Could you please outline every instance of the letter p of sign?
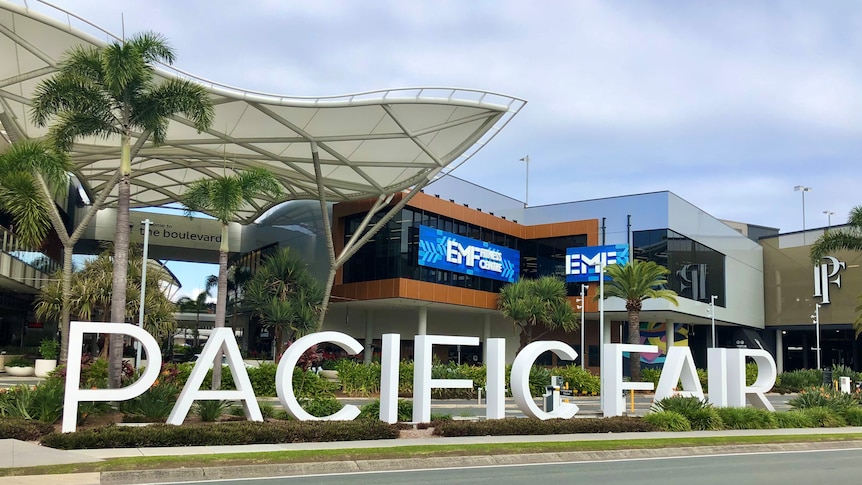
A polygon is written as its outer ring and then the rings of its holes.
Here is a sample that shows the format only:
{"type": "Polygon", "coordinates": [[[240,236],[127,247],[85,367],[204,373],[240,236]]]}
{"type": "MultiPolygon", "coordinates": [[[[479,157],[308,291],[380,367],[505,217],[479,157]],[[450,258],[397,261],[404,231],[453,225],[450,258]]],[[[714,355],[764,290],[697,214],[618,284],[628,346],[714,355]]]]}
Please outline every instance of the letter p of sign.
{"type": "Polygon", "coordinates": [[[144,393],[155,381],[159,374],[161,366],[161,356],[159,345],[151,335],[143,329],[134,325],[123,323],[76,322],[70,324],[69,342],[62,428],[62,432],[74,432],[76,428],[78,403],[82,401],[121,401],[131,399],[144,393]],[[83,338],[83,333],[108,333],[116,336],[127,335],[137,339],[141,344],[146,352],[148,364],[144,372],[138,380],[129,386],[118,389],[79,389],[83,338]]]}

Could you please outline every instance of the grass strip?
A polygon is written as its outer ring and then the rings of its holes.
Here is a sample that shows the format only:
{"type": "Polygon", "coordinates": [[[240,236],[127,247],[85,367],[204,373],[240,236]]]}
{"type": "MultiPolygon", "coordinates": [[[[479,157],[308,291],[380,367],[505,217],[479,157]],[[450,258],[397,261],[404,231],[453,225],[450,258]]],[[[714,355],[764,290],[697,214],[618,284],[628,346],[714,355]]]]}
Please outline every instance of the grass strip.
{"type": "Polygon", "coordinates": [[[844,434],[825,434],[811,435],[699,437],[666,438],[656,439],[630,439],[591,441],[438,445],[419,445],[391,447],[320,450],[299,450],[268,452],[256,452],[171,456],[131,457],[115,458],[93,463],[52,465],[34,467],[0,468],[0,476],[36,475],[156,469],[212,467],[312,462],[348,461],[434,457],[519,454],[670,448],[731,445],[849,441],[862,440],[862,433],[844,434]]]}

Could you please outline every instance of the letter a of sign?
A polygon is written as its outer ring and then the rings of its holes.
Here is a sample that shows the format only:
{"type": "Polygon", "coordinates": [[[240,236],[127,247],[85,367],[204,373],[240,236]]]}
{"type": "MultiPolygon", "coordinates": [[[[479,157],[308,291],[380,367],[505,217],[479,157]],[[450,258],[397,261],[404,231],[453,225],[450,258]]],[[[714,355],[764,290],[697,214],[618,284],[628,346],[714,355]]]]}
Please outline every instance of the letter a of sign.
{"type": "Polygon", "coordinates": [[[663,367],[654,398],[653,403],[657,402],[665,398],[676,395],[688,397],[696,397],[702,401],[704,400],[704,394],[696,371],[696,367],[689,347],[680,347],[672,346],[669,350],[663,367]],[[678,382],[682,383],[682,391],[676,389],[678,382]]]}
{"type": "Polygon", "coordinates": [[[213,329],[178,399],[167,420],[168,424],[178,425],[182,424],[191,406],[195,400],[238,400],[242,402],[246,418],[253,421],[264,421],[247,372],[243,363],[232,329],[223,327],[213,329]],[[199,390],[209,370],[209,363],[214,362],[217,353],[220,348],[224,348],[227,361],[237,389],[233,390],[199,390]]]}

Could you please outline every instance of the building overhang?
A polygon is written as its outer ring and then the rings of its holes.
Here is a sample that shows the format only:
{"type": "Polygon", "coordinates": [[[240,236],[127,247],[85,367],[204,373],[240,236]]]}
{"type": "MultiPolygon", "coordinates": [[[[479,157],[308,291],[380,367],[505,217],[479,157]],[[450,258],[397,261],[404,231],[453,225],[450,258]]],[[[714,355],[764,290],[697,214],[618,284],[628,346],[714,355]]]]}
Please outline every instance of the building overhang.
{"type": "MultiPolygon", "coordinates": [[[[526,104],[522,99],[479,90],[452,88],[403,88],[324,97],[296,97],[258,93],[205,80],[169,66],[158,66],[155,75],[157,82],[172,78],[185,78],[205,86],[215,108],[215,117],[210,129],[198,133],[189,120],[179,115],[170,120],[165,143],[159,146],[135,136],[131,143],[139,148],[132,165],[132,207],[152,207],[182,200],[184,189],[198,179],[230,174],[252,167],[264,167],[276,175],[287,195],[279,199],[260,197],[239,212],[237,222],[249,223],[283,200],[324,198],[336,202],[389,195],[422,183],[441,172],[453,169],[471,157],[486,143],[526,104]],[[312,157],[312,143],[319,148],[323,194],[318,188],[312,157]]],[[[0,139],[39,138],[47,134],[47,128],[33,125],[28,107],[37,85],[57,72],[62,54],[75,45],[100,46],[120,38],[72,14],[41,2],[22,5],[0,0],[0,91],[0,139]],[[35,11],[32,6],[51,12],[51,16],[35,11]]],[[[119,137],[78,139],[71,151],[78,178],[92,199],[107,187],[119,165],[119,137]]],[[[117,192],[115,187],[106,201],[106,207],[116,206],[117,192]]]]}

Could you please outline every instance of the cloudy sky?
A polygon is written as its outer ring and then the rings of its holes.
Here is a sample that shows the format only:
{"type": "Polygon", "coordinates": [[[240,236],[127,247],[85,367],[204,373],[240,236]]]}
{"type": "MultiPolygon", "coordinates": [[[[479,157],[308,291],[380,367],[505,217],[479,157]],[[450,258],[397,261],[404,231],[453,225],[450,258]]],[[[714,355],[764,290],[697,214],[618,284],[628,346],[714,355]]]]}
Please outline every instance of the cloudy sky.
{"type": "Polygon", "coordinates": [[[524,155],[530,155],[530,206],[658,190],[670,190],[716,217],[780,228],[783,233],[802,229],[802,195],[792,189],[797,185],[813,187],[805,196],[806,227],[825,226],[831,210],[833,224],[843,222],[852,206],[862,203],[854,170],[862,153],[862,3],[852,0],[679,2],[657,1],[409,1],[287,1],[53,0],[114,33],[131,33],[149,29],[166,35],[178,52],[177,66],[200,77],[251,90],[288,95],[327,95],[408,86],[447,86],[483,89],[527,99],[527,107],[488,145],[454,174],[515,198],[525,198],[524,155]]]}

